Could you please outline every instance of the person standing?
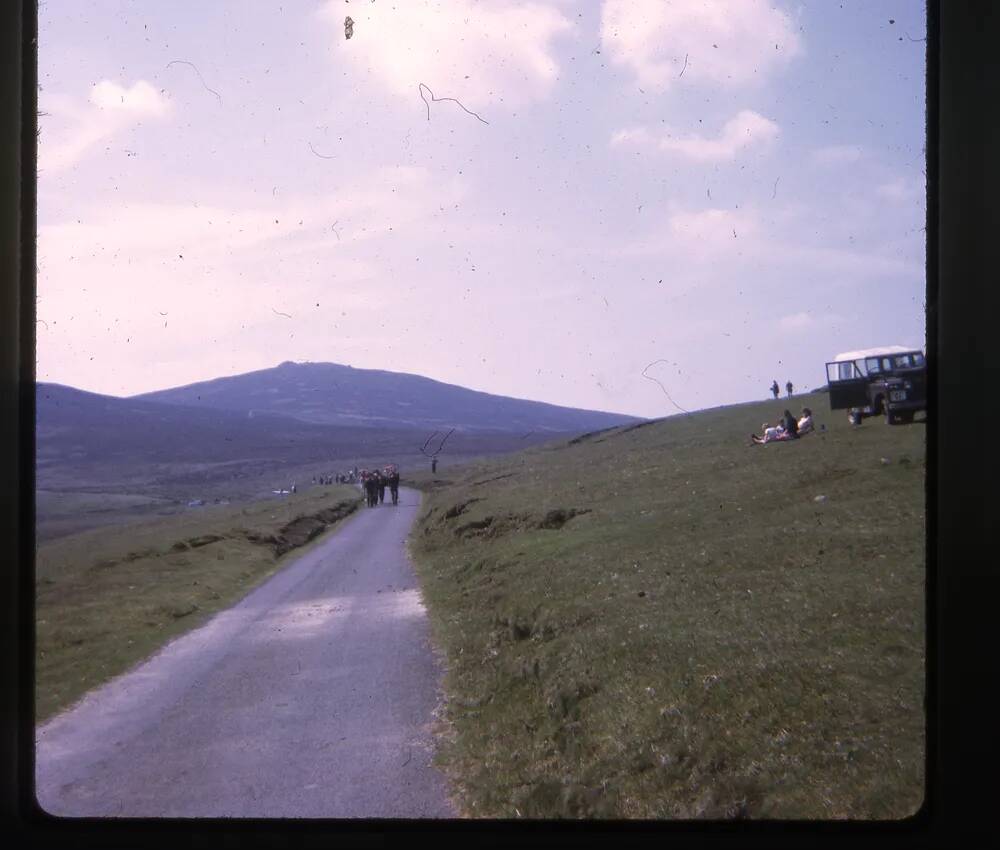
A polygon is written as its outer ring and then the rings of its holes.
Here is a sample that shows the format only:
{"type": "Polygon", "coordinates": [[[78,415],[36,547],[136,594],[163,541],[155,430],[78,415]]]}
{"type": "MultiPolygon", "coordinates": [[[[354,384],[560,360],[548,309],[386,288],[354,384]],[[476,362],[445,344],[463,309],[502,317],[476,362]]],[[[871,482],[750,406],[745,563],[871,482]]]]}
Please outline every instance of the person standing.
{"type": "Polygon", "coordinates": [[[788,397],[791,397],[793,393],[793,383],[789,380],[786,384],[786,389],[788,397]]]}
{"type": "Polygon", "coordinates": [[[432,474],[436,473],[437,464],[437,460],[436,458],[432,458],[432,462],[431,467],[432,474]]]}
{"type": "Polygon", "coordinates": [[[773,394],[774,398],[777,399],[780,391],[779,386],[775,379],[772,384],[770,389],[773,394]]]}

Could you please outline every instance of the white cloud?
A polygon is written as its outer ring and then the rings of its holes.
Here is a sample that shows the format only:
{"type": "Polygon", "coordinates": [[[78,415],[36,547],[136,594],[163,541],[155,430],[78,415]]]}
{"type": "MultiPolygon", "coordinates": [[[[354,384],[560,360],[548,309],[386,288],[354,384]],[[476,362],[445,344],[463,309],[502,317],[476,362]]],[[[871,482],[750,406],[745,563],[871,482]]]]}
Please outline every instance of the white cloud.
{"type": "Polygon", "coordinates": [[[148,82],[141,80],[127,88],[106,79],[94,85],[90,94],[90,102],[100,109],[140,116],[147,115],[159,117],[165,116],[170,110],[170,102],[148,82]]]}
{"type": "Polygon", "coordinates": [[[810,157],[814,163],[821,165],[828,166],[855,163],[864,155],[861,147],[856,145],[833,145],[814,150],[810,157]]]}
{"type": "Polygon", "coordinates": [[[803,50],[790,16],[766,0],[673,0],[603,0],[601,29],[602,44],[616,64],[631,69],[640,85],[664,90],[679,81],[714,84],[725,87],[736,87],[754,83],[780,68],[803,50]]]}
{"type": "Polygon", "coordinates": [[[646,128],[640,127],[632,127],[634,128],[623,129],[614,133],[611,139],[611,145],[617,145],[631,143],[643,145],[648,145],[655,142],[653,135],[646,128]]]}
{"type": "Polygon", "coordinates": [[[39,144],[39,169],[42,174],[54,173],[70,168],[87,155],[98,143],[147,118],[164,119],[173,111],[170,101],[145,80],[139,80],[128,88],[106,79],[94,84],[89,95],[89,105],[84,108],[71,98],[58,95],[48,97],[43,105],[44,116],[39,144]],[[53,133],[50,118],[62,123],[61,128],[53,133]]]}
{"type": "Polygon", "coordinates": [[[786,334],[794,335],[817,332],[821,330],[845,321],[843,316],[832,313],[824,313],[818,316],[811,312],[803,311],[786,315],[778,319],[777,324],[780,331],[786,334]]]}
{"type": "Polygon", "coordinates": [[[754,246],[766,239],[767,234],[762,233],[760,217],[756,211],[713,208],[696,210],[682,209],[673,207],[664,218],[660,219],[645,233],[630,240],[618,248],[616,253],[623,258],[646,257],[668,258],[675,270],[687,267],[700,268],[706,264],[716,267],[725,262],[738,262],[740,257],[756,250],[754,246]]]}
{"type": "MultiPolygon", "coordinates": [[[[277,292],[281,295],[275,309],[292,314],[312,313],[317,302],[351,310],[370,310],[400,297],[380,255],[387,242],[429,225],[441,201],[460,202],[463,191],[459,182],[434,180],[424,168],[389,168],[359,178],[335,194],[291,197],[278,207],[232,208],[149,202],[97,208],[80,222],[70,221],[39,227],[39,290],[49,307],[44,319],[65,322],[93,313],[120,318],[136,337],[167,322],[186,340],[200,339],[211,328],[245,324],[252,313],[268,321],[286,321],[270,312],[277,292]],[[158,311],[169,311],[170,317],[158,318],[158,311]]],[[[90,318],[101,334],[103,320],[90,318]]]]}
{"type": "Polygon", "coordinates": [[[740,151],[752,145],[766,144],[776,138],[779,132],[777,124],[750,110],[743,110],[725,124],[717,138],[706,138],[696,134],[676,137],[670,129],[662,130],[656,135],[641,127],[623,130],[615,133],[611,140],[613,145],[627,144],[654,145],[660,150],[679,154],[697,162],[716,162],[734,159],[740,151]]]}
{"type": "Polygon", "coordinates": [[[916,181],[900,177],[882,184],[876,187],[876,194],[881,198],[894,202],[902,203],[911,202],[925,197],[925,188],[916,181]]]}
{"type": "Polygon", "coordinates": [[[799,225],[780,225],[770,211],[766,216],[757,208],[730,209],[707,208],[698,210],[674,209],[664,221],[620,247],[617,253],[623,257],[663,257],[678,274],[688,268],[693,272],[705,268],[739,270],[740,274],[764,275],[765,279],[790,270],[798,270],[804,281],[814,279],[816,275],[859,281],[891,276],[924,274],[921,264],[889,252],[889,245],[876,250],[857,250],[818,244],[810,237],[807,222],[813,217],[808,210],[798,210],[799,225]]]}
{"type": "Polygon", "coordinates": [[[573,29],[573,25],[561,12],[544,3],[517,3],[500,0],[437,0],[421,3],[367,3],[349,8],[337,0],[329,0],[320,13],[333,24],[337,57],[375,76],[391,92],[408,97],[417,97],[420,82],[430,87],[436,97],[454,97],[472,111],[502,101],[508,104],[527,102],[545,96],[557,76],[558,67],[551,49],[554,38],[573,29]],[[345,40],[343,25],[347,13],[354,20],[353,37],[345,40]]]}
{"type": "Polygon", "coordinates": [[[98,211],[91,220],[47,225],[39,228],[39,254],[42,261],[106,264],[113,257],[146,262],[175,261],[181,253],[190,261],[221,261],[259,248],[269,255],[296,256],[316,250],[336,250],[387,233],[390,225],[398,232],[410,222],[425,220],[443,202],[455,203],[464,192],[456,179],[442,183],[423,168],[402,166],[382,169],[343,187],[335,195],[291,197],[280,205],[256,208],[230,208],[170,203],[140,202],[98,211]]]}
{"type": "Polygon", "coordinates": [[[798,313],[787,315],[782,317],[778,320],[778,324],[781,330],[788,332],[802,332],[811,329],[817,324],[817,320],[808,312],[798,312],[798,313]]]}
{"type": "Polygon", "coordinates": [[[723,209],[712,208],[694,212],[677,212],[669,217],[669,226],[672,234],[688,241],[728,242],[739,237],[739,231],[743,230],[743,235],[748,236],[757,233],[757,221],[750,213],[740,213],[723,209]]]}

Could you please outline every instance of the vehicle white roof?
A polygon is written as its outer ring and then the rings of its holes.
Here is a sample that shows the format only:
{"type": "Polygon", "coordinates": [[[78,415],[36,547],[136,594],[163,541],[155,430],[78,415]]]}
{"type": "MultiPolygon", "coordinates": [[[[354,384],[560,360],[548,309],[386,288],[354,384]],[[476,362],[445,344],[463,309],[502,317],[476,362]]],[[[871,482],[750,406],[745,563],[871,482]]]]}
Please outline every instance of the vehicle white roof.
{"type": "Polygon", "coordinates": [[[833,362],[861,360],[871,357],[907,353],[917,350],[913,348],[901,346],[886,346],[882,347],[847,352],[836,355],[833,362]]]}

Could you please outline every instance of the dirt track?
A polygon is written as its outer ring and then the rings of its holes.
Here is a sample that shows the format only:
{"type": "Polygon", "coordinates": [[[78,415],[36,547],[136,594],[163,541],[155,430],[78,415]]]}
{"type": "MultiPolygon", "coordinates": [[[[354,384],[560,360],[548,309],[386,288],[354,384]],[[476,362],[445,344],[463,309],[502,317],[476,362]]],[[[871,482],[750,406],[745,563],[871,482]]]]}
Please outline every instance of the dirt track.
{"type": "Polygon", "coordinates": [[[89,694],[80,704],[38,728],[36,736],[36,787],[39,804],[51,814],[63,816],[339,818],[362,817],[453,817],[442,775],[433,767],[431,726],[441,673],[429,645],[429,627],[403,543],[419,507],[419,494],[402,489],[399,507],[362,508],[326,539],[229,610],[172,643],[139,667],[89,694]]]}

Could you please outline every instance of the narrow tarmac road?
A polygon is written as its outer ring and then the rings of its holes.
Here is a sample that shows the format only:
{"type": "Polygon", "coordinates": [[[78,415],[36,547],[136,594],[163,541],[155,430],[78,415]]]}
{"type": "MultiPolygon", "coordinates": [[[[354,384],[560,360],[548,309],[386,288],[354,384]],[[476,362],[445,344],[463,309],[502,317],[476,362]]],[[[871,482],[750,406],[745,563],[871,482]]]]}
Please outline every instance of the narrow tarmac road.
{"type": "Polygon", "coordinates": [[[419,508],[419,493],[402,489],[399,506],[362,507],[327,538],[225,612],[169,645],[137,668],[89,694],[80,704],[36,729],[36,793],[43,810],[58,816],[318,818],[454,818],[443,776],[431,764],[434,743],[430,729],[442,673],[429,644],[429,625],[403,544],[419,508]]]}

